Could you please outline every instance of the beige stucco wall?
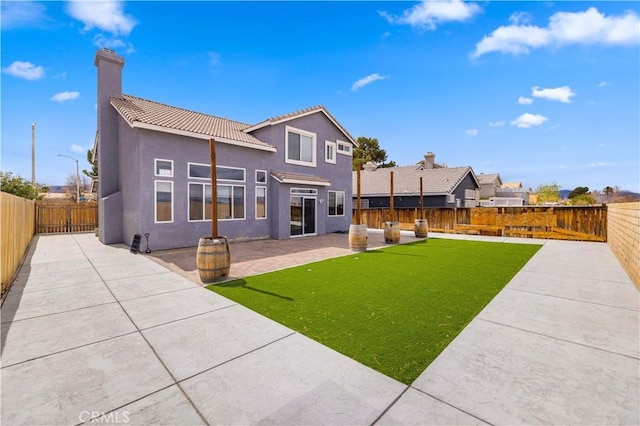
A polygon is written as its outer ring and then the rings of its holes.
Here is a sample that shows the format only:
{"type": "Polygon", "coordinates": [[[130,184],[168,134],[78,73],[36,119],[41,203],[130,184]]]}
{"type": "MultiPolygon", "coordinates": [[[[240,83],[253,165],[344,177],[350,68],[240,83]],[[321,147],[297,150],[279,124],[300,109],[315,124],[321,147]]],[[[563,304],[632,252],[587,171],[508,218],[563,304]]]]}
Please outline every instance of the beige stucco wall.
{"type": "Polygon", "coordinates": [[[639,290],[640,288],[640,202],[632,202],[630,203],[616,203],[608,204],[608,212],[607,217],[608,223],[607,228],[608,242],[609,246],[629,275],[639,290]]]}

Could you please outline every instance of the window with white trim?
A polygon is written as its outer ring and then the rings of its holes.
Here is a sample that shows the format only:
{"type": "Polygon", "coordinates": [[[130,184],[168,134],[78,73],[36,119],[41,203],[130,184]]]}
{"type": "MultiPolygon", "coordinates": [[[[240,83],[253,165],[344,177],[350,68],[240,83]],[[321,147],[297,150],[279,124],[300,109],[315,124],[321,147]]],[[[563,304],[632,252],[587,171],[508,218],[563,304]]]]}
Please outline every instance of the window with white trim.
{"type": "Polygon", "coordinates": [[[337,141],[337,152],[340,154],[352,156],[352,147],[350,143],[345,142],[341,141],[337,141]]]}
{"type": "Polygon", "coordinates": [[[154,191],[155,215],[155,223],[169,223],[173,222],[173,181],[164,181],[156,180],[154,183],[155,186],[154,191]]]}
{"type": "Polygon", "coordinates": [[[256,170],[255,173],[255,182],[258,183],[266,183],[267,176],[267,172],[264,170],[256,170]]]}
{"type": "Polygon", "coordinates": [[[285,157],[285,162],[288,163],[314,167],[316,166],[316,136],[314,133],[308,132],[298,129],[292,127],[286,126],[285,157]]]}
{"type": "Polygon", "coordinates": [[[189,195],[188,216],[190,221],[198,221],[211,220],[212,216],[211,193],[211,184],[203,183],[194,183],[190,182],[188,185],[189,195]]]}
{"type": "Polygon", "coordinates": [[[217,216],[219,220],[232,220],[245,219],[245,186],[233,185],[217,185],[217,216]]]}
{"type": "Polygon", "coordinates": [[[257,186],[255,189],[255,219],[267,219],[267,187],[257,186]]]}
{"type": "Polygon", "coordinates": [[[334,142],[329,141],[325,141],[325,162],[327,163],[336,164],[336,143],[334,142]]]}
{"type": "MultiPolygon", "coordinates": [[[[245,174],[246,170],[244,168],[240,168],[221,166],[216,166],[216,174],[217,180],[236,181],[241,182],[245,182],[245,174]]],[[[211,179],[211,165],[195,163],[188,163],[188,174],[189,178],[202,179],[211,179]]]]}
{"type": "Polygon", "coordinates": [[[290,190],[290,194],[293,195],[317,195],[317,189],[309,188],[291,188],[290,190]]]}
{"type": "Polygon", "coordinates": [[[154,161],[155,165],[154,169],[155,169],[154,175],[156,176],[169,177],[173,177],[173,160],[155,159],[154,161]]]}
{"type": "Polygon", "coordinates": [[[343,191],[328,191],[328,210],[329,208],[328,215],[331,216],[344,216],[345,192],[343,191]]]}

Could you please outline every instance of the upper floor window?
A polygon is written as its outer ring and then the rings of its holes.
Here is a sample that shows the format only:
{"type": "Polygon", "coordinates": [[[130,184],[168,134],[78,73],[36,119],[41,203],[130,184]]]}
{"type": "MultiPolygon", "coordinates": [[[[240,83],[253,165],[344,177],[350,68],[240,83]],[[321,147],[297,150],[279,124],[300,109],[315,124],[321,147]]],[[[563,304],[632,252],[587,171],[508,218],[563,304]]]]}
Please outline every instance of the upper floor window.
{"type": "Polygon", "coordinates": [[[266,183],[267,174],[265,170],[256,170],[255,173],[256,178],[255,179],[256,183],[266,183]]]}
{"type": "Polygon", "coordinates": [[[173,177],[173,161],[171,160],[155,159],[155,176],[169,177],[173,177]]]}
{"type": "Polygon", "coordinates": [[[335,142],[325,141],[325,162],[327,163],[336,164],[336,144],[335,142]]]}
{"type": "Polygon", "coordinates": [[[341,141],[337,141],[337,151],[338,153],[351,156],[352,154],[352,147],[349,143],[341,141]]]}
{"type": "MultiPolygon", "coordinates": [[[[243,182],[245,181],[245,169],[221,166],[217,166],[216,169],[217,180],[223,180],[243,182]]],[[[189,178],[206,179],[211,179],[211,169],[210,165],[194,163],[188,163],[189,174],[189,178]]]]}
{"type": "Polygon", "coordinates": [[[285,162],[293,164],[315,167],[316,165],[316,134],[297,129],[292,127],[286,126],[285,162]]]}

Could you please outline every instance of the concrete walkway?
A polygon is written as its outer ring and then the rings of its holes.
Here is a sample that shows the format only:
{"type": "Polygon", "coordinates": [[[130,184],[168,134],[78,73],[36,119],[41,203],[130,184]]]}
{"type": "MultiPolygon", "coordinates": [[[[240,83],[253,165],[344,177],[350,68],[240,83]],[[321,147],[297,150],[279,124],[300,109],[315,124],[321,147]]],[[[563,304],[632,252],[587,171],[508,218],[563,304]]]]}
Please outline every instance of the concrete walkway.
{"type": "MultiPolygon", "coordinates": [[[[640,424],[639,294],[605,244],[548,241],[541,250],[411,386],[403,385],[291,330],[207,290],[142,255],[131,255],[125,246],[103,246],[90,234],[35,237],[26,261],[2,306],[1,424],[5,425],[105,423],[190,425],[195,424],[537,424],[640,424]]],[[[447,235],[458,238],[531,243],[531,240],[447,235]]]]}

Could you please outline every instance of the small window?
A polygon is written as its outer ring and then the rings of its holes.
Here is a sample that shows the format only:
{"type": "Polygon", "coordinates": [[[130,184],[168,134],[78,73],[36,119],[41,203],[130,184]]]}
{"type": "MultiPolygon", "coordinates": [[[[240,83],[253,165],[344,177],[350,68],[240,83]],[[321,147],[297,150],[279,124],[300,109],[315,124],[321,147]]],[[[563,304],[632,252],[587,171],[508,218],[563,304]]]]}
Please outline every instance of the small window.
{"type": "Polygon", "coordinates": [[[285,162],[293,164],[315,167],[316,165],[316,135],[313,133],[307,132],[287,126],[286,128],[285,155],[285,162]]]}
{"type": "Polygon", "coordinates": [[[188,163],[189,174],[189,178],[194,178],[211,179],[211,166],[202,164],[188,163]]]}
{"type": "Polygon", "coordinates": [[[169,160],[155,159],[155,176],[169,177],[173,177],[173,161],[169,160]]]}
{"type": "Polygon", "coordinates": [[[329,207],[328,216],[344,216],[345,191],[328,191],[329,202],[328,203],[329,207]]]}
{"type": "Polygon", "coordinates": [[[172,201],[173,195],[173,182],[169,181],[155,181],[155,223],[169,222],[173,222],[173,205],[172,201]]]}
{"type": "Polygon", "coordinates": [[[265,170],[256,170],[255,182],[258,183],[266,183],[267,174],[265,170]]]}
{"type": "Polygon", "coordinates": [[[290,194],[307,195],[316,195],[317,193],[317,189],[294,188],[293,188],[290,189],[290,194]]]}
{"type": "Polygon", "coordinates": [[[351,144],[347,143],[348,142],[337,141],[337,152],[344,155],[348,155],[351,156],[352,154],[352,148],[351,144]]]}
{"type": "Polygon", "coordinates": [[[267,219],[267,187],[256,187],[255,199],[256,219],[267,219]]]}
{"type": "MultiPolygon", "coordinates": [[[[244,182],[245,180],[245,169],[221,166],[217,166],[216,169],[217,180],[224,180],[244,182]]],[[[193,163],[188,163],[189,171],[189,178],[206,179],[211,179],[211,169],[210,165],[193,163]]]]}
{"type": "MultiPolygon", "coordinates": [[[[369,199],[361,199],[360,202],[360,208],[363,209],[369,209],[369,199]]],[[[357,201],[355,198],[352,202],[352,206],[353,210],[356,210],[357,208],[357,201]]]]}
{"type": "Polygon", "coordinates": [[[335,142],[325,141],[325,162],[327,163],[336,164],[336,144],[335,142]]]}

